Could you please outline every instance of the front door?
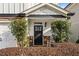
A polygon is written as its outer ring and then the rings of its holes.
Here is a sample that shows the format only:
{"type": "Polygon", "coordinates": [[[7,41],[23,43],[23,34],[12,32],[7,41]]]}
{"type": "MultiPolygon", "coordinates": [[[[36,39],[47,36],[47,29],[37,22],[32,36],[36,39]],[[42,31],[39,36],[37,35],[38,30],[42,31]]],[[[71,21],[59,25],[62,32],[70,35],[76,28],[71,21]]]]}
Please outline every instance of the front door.
{"type": "Polygon", "coordinates": [[[34,45],[42,45],[43,43],[43,36],[42,38],[43,34],[43,26],[41,25],[35,25],[34,28],[34,45]]]}

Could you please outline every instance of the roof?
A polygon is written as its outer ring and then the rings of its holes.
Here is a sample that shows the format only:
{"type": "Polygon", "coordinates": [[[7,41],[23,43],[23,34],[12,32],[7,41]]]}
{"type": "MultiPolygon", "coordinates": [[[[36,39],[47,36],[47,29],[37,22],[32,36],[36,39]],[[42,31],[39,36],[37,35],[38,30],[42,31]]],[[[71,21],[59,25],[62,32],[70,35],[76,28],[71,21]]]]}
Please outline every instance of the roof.
{"type": "MultiPolygon", "coordinates": [[[[23,17],[31,15],[29,14],[37,10],[42,7],[46,6],[50,9],[52,9],[50,10],[56,9],[54,10],[61,13],[61,15],[66,16],[73,16],[75,14],[73,13],[68,12],[70,11],[65,10],[62,8],[52,3],[40,3],[32,7],[27,10],[24,11],[20,13],[13,14],[9,14],[5,13],[6,14],[0,14],[0,17],[23,17]]],[[[51,15],[55,17],[56,15],[51,15]]],[[[61,16],[59,15],[57,15],[57,17],[61,16]]],[[[41,16],[40,14],[39,16],[41,16]]],[[[38,15],[37,14],[37,16],[38,16],[38,15]]]]}

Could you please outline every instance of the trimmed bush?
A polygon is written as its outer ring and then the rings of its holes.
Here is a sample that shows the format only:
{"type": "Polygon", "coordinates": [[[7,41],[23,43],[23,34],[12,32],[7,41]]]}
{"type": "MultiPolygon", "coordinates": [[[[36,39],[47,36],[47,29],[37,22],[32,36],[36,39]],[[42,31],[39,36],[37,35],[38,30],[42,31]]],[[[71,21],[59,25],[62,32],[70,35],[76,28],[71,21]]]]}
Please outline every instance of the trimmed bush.
{"type": "Polygon", "coordinates": [[[57,42],[62,42],[69,41],[67,40],[71,37],[69,37],[70,31],[69,32],[70,22],[67,20],[55,20],[57,21],[53,21],[51,24],[52,34],[52,36],[56,43],[57,42]]]}
{"type": "Polygon", "coordinates": [[[25,43],[24,43],[26,39],[27,41],[27,33],[28,21],[25,21],[27,20],[23,17],[24,18],[17,18],[11,21],[10,25],[11,33],[15,36],[17,41],[18,47],[24,47],[25,43]]]}
{"type": "Polygon", "coordinates": [[[1,49],[0,51],[0,55],[3,56],[79,56],[79,44],[74,44],[76,43],[72,44],[74,43],[58,43],[54,44],[56,46],[52,47],[35,47],[21,48],[16,48],[18,47],[13,48],[9,48],[1,49]]]}

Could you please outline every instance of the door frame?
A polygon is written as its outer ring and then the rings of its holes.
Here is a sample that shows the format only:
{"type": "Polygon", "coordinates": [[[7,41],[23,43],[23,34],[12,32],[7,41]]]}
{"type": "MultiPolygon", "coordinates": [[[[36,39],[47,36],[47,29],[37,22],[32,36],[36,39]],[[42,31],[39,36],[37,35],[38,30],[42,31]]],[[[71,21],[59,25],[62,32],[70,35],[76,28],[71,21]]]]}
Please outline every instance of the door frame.
{"type": "Polygon", "coordinates": [[[34,27],[37,26],[42,26],[42,45],[35,45],[34,42],[35,38],[34,37],[36,36],[33,36],[33,46],[43,46],[44,44],[43,32],[43,25],[41,24],[35,24],[33,27],[34,30],[33,31],[35,35],[35,31],[34,27]]]}

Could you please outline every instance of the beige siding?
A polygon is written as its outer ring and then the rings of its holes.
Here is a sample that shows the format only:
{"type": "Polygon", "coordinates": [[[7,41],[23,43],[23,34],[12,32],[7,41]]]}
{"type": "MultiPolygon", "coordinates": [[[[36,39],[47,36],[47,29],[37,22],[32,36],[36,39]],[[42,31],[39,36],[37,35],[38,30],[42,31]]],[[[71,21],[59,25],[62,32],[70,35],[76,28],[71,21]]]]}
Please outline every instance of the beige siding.
{"type": "Polygon", "coordinates": [[[79,33],[79,4],[73,4],[72,6],[67,9],[68,10],[72,12],[75,12],[75,15],[71,17],[70,21],[71,19],[71,33],[72,31],[71,37],[71,41],[76,41],[78,39],[79,33]]]}
{"type": "Polygon", "coordinates": [[[48,7],[45,6],[41,8],[40,9],[35,11],[32,13],[30,14],[40,14],[44,15],[47,14],[45,15],[49,14],[47,15],[51,14],[49,15],[54,14],[60,14],[56,12],[55,13],[53,9],[53,11],[48,8],[48,7]]]}

